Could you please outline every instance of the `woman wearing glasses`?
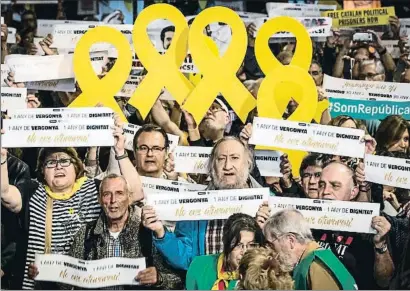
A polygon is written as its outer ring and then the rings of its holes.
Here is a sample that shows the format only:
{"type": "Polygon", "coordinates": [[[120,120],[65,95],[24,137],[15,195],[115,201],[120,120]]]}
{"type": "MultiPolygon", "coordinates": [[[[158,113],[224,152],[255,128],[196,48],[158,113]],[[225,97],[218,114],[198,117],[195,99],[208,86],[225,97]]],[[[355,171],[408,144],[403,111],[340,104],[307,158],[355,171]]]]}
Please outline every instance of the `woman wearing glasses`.
{"type": "MultiPolygon", "coordinates": [[[[37,181],[33,181],[32,195],[23,204],[22,215],[24,219],[25,229],[27,236],[22,244],[27,246],[25,264],[24,275],[22,289],[32,289],[41,282],[34,282],[32,275],[36,268],[33,264],[35,259],[35,254],[64,254],[69,250],[72,239],[81,226],[98,218],[101,210],[98,200],[98,195],[100,180],[86,178],[83,164],[74,148],[43,148],[39,154],[37,165],[37,181]]],[[[116,160],[124,177],[128,181],[133,202],[144,199],[139,176],[128,157],[124,149],[125,138],[122,129],[117,125],[114,131],[115,143],[114,147],[116,160]]],[[[41,283],[42,289],[55,289],[54,285],[41,283]]]]}
{"type": "Polygon", "coordinates": [[[223,245],[223,253],[214,255],[200,256],[196,257],[192,262],[188,270],[186,280],[186,290],[231,290],[235,289],[239,276],[238,269],[240,261],[247,250],[258,247],[263,244],[263,235],[261,230],[254,218],[248,215],[242,213],[238,213],[230,216],[224,225],[222,237],[223,245]]]}

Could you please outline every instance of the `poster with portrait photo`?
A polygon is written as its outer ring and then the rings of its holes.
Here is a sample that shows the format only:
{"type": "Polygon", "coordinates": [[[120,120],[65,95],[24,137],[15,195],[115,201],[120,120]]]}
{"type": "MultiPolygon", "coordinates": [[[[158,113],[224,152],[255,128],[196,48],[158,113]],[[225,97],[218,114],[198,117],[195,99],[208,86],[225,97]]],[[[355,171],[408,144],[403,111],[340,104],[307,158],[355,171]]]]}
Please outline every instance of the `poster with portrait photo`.
{"type": "Polygon", "coordinates": [[[379,8],[381,7],[381,1],[379,0],[344,0],[343,3],[343,9],[346,10],[364,9],[379,8]]]}
{"type": "Polygon", "coordinates": [[[79,0],[78,3],[77,10],[77,14],[80,15],[96,15],[99,13],[98,10],[98,1],[94,0],[79,0]]]}

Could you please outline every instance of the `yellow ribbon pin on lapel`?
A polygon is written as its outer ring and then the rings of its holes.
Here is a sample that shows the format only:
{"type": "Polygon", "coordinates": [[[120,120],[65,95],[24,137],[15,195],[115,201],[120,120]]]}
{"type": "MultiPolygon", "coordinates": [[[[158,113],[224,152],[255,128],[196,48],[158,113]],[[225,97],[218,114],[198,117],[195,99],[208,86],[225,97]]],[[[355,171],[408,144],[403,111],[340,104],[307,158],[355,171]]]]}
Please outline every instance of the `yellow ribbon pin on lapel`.
{"type": "Polygon", "coordinates": [[[126,118],[121,109],[113,97],[120,91],[127,79],[131,70],[132,56],[129,43],[125,36],[118,30],[111,27],[104,26],[100,26],[90,30],[81,38],[76,47],[73,58],[75,76],[82,92],[68,107],[92,107],[101,102],[104,106],[109,107],[119,114],[122,121],[126,122],[126,118]],[[118,51],[118,57],[112,69],[101,79],[96,75],[91,63],[89,53],[91,46],[98,42],[105,42],[113,44],[118,51]]]}
{"type": "MultiPolygon", "coordinates": [[[[312,78],[307,72],[311,62],[312,54],[312,45],[310,37],[304,26],[296,20],[290,17],[277,17],[270,20],[263,24],[258,33],[255,43],[255,53],[258,63],[266,77],[262,82],[258,94],[257,102],[258,114],[261,117],[278,119],[282,119],[284,110],[289,101],[293,97],[298,103],[298,107],[288,119],[290,121],[311,122],[315,115],[318,106],[317,91],[316,86],[312,78]],[[286,66],[282,65],[273,55],[268,45],[269,38],[274,34],[281,31],[287,31],[293,33],[297,41],[296,52],[290,64],[286,66]]],[[[293,176],[299,176],[299,169],[303,158],[306,154],[306,152],[266,147],[256,147],[259,149],[280,150],[288,154],[293,170],[293,176]]]]}
{"type": "Polygon", "coordinates": [[[193,86],[180,70],[180,67],[184,60],[187,54],[187,42],[189,30],[187,22],[184,16],[178,9],[171,5],[167,4],[154,4],[144,9],[138,16],[134,24],[133,37],[134,49],[140,61],[146,69],[148,73],[136,89],[128,103],[138,109],[143,118],[146,117],[157,99],[162,89],[165,87],[179,104],[182,104],[185,99],[193,89],[193,86]],[[171,21],[175,27],[175,33],[170,46],[165,54],[161,55],[153,45],[147,33],[147,28],[149,23],[159,18],[165,18],[171,21]]]}
{"type": "Polygon", "coordinates": [[[236,73],[243,61],[247,46],[247,34],[245,26],[242,20],[233,10],[223,7],[211,7],[201,12],[195,19],[189,31],[189,48],[195,64],[203,77],[191,93],[182,107],[186,110],[191,113],[198,125],[202,119],[218,94],[221,93],[241,120],[245,121],[249,112],[256,106],[256,101],[250,93],[237,78],[236,73]],[[215,22],[223,22],[230,26],[232,31],[232,37],[230,45],[224,55],[220,57],[214,54],[209,48],[206,41],[207,37],[203,32],[204,28],[209,24],[215,22]]]}

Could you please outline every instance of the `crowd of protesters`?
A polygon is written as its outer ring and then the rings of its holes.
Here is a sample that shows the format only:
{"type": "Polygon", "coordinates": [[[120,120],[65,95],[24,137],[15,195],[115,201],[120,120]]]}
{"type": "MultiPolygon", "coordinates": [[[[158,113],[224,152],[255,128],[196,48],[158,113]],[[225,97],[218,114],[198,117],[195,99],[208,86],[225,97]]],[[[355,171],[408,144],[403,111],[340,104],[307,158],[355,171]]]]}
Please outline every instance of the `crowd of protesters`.
{"type": "MultiPolygon", "coordinates": [[[[115,97],[129,123],[141,126],[134,136],[132,151],[125,149],[124,123],[116,116],[113,132],[116,144],[111,148],[104,147],[76,148],[66,147],[1,149],[1,275],[2,289],[72,289],[77,287],[59,283],[35,280],[41,271],[35,263],[35,254],[64,254],[81,260],[97,260],[111,257],[146,258],[147,268],[134,275],[140,286],[109,286],[105,289],[165,289],[212,290],[243,289],[253,290],[282,289],[410,289],[410,187],[400,188],[366,181],[364,159],[308,152],[301,163],[298,177],[292,174],[293,166],[287,154],[280,156],[280,177],[262,176],[255,162],[254,145],[250,144],[253,119],[258,116],[256,109],[250,112],[245,123],[239,119],[223,96],[218,95],[199,125],[177,102],[158,98],[145,120],[125,97],[115,97]],[[142,182],[143,177],[202,184],[206,190],[225,190],[268,187],[272,196],[380,204],[380,212],[373,216],[371,226],[374,234],[312,229],[299,211],[290,209],[272,213],[267,201],[262,203],[252,216],[238,212],[227,219],[170,222],[159,220],[155,207],[144,202],[147,195],[142,182]],[[207,174],[189,174],[176,172],[168,134],[180,136],[179,146],[212,147],[207,174]]],[[[328,98],[322,87],[324,76],[363,81],[410,83],[410,62],[407,36],[398,17],[392,16],[383,34],[370,31],[373,42],[353,42],[352,35],[344,36],[337,28],[323,42],[315,41],[311,65],[308,71],[317,87],[319,102],[328,98]],[[395,59],[383,44],[385,39],[399,40],[400,57],[395,59]]],[[[365,130],[366,153],[395,158],[410,160],[410,122],[399,115],[390,115],[381,120],[359,120],[346,115],[331,117],[330,110],[325,109],[320,120],[313,121],[324,125],[365,130]]],[[[46,55],[58,54],[57,49],[52,49],[53,35],[48,35],[36,46],[32,39],[36,37],[37,21],[35,13],[27,9],[21,16],[15,44],[7,43],[9,22],[1,25],[2,65],[7,55],[35,55],[40,48],[46,55]]],[[[248,47],[243,64],[236,75],[256,99],[264,75],[257,62],[254,50],[256,23],[247,23],[248,47]]],[[[27,109],[67,107],[81,92],[78,86],[76,92],[27,91],[27,109]]],[[[283,65],[289,65],[297,47],[294,42],[270,44],[273,53],[283,65]]],[[[21,88],[26,85],[15,81],[13,72],[1,76],[5,86],[21,88]]],[[[172,26],[161,33],[164,49],[169,47],[175,30],[172,26]]],[[[297,109],[299,103],[291,99],[282,117],[287,118],[297,109]]],[[[109,59],[101,78],[110,70],[116,59],[109,59]]],[[[63,7],[59,5],[57,19],[64,19],[63,7]]],[[[124,17],[115,17],[120,23],[124,17]]]]}

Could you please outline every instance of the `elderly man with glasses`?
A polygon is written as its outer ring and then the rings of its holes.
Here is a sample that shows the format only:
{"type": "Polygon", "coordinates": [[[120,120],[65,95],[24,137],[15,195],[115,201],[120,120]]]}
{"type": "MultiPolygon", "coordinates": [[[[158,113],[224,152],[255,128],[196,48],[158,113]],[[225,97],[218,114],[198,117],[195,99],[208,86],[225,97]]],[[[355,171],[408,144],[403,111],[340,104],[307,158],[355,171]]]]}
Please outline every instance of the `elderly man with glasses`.
{"type": "Polygon", "coordinates": [[[295,282],[295,290],[352,290],[357,289],[355,281],[349,272],[335,255],[329,250],[321,248],[319,244],[314,241],[309,225],[300,212],[296,210],[283,210],[273,215],[266,223],[264,229],[264,233],[266,241],[266,247],[273,249],[278,253],[278,258],[284,270],[289,272],[293,271],[293,278],[295,282]]]}

